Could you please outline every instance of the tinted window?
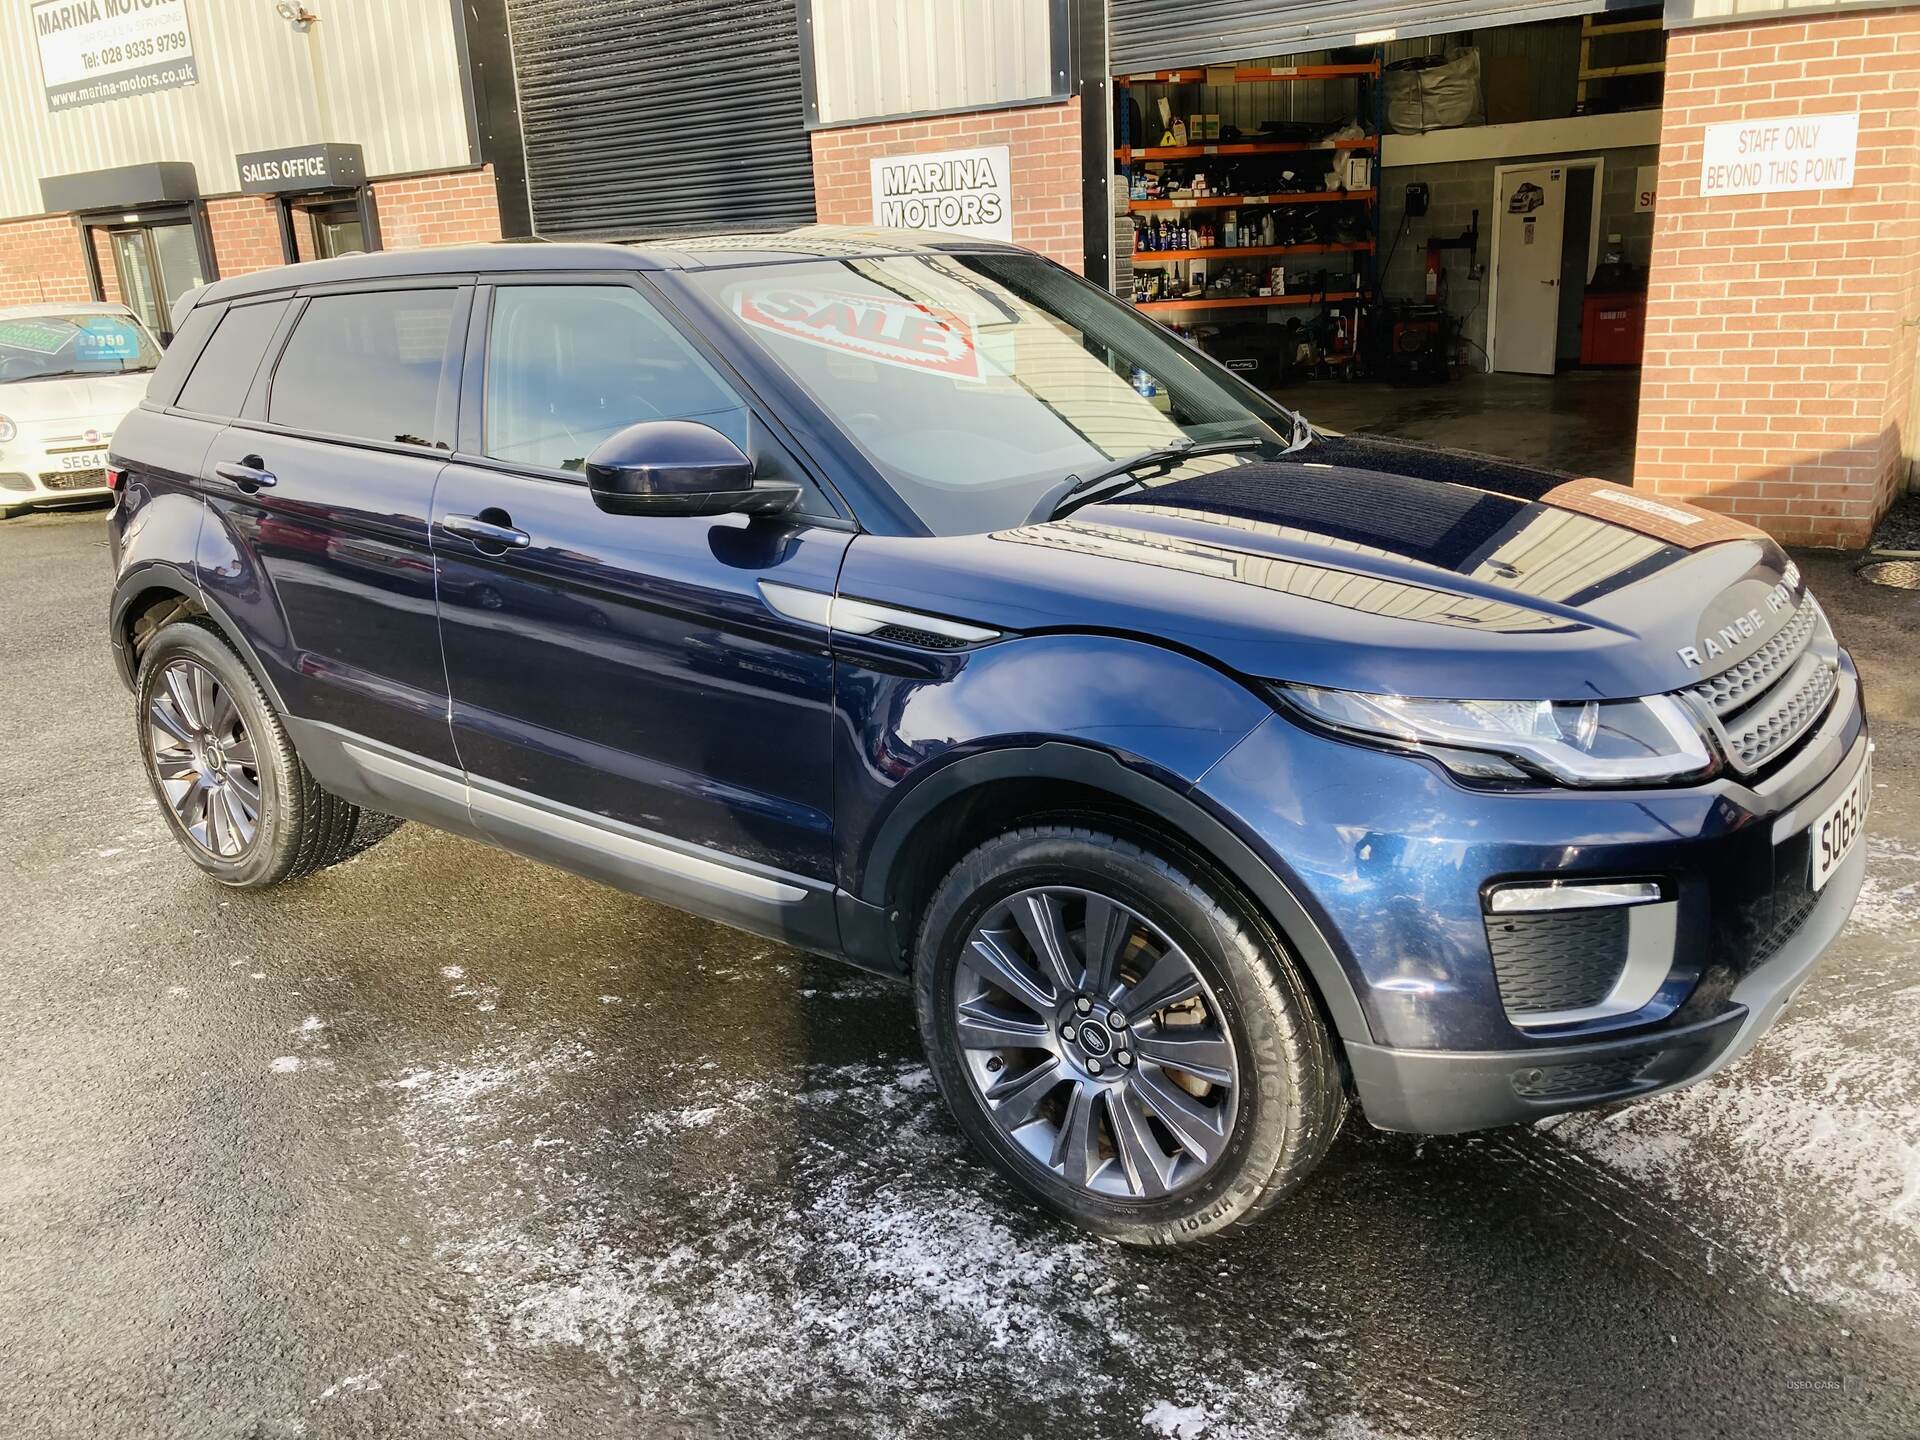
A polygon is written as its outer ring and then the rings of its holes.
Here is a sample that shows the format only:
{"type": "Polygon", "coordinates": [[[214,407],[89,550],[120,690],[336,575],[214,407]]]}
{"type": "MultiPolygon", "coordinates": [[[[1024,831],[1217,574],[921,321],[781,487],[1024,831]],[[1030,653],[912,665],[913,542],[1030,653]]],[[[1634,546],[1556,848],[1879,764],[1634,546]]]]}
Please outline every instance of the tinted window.
{"type": "Polygon", "coordinates": [[[158,404],[173,404],[212,330],[222,316],[222,306],[210,305],[189,309],[171,341],[167,343],[148,389],[147,398],[158,404]]]}
{"type": "Polygon", "coordinates": [[[689,419],[713,426],[749,451],[748,411],[740,398],[639,293],[616,286],[503,286],[495,294],[486,380],[485,452],[519,464],[578,470],[597,443],[630,424],[657,419],[689,419]]]}
{"type": "Polygon", "coordinates": [[[275,370],[269,409],[271,422],[301,429],[380,440],[435,444],[435,410],[456,295],[453,289],[386,291],[316,297],[308,303],[275,370]]]}
{"type": "MultiPolygon", "coordinates": [[[[277,301],[229,309],[195,364],[177,402],[181,408],[229,417],[238,416],[267,346],[284,313],[287,302],[277,301]]],[[[175,343],[185,338],[185,330],[175,343]]]]}

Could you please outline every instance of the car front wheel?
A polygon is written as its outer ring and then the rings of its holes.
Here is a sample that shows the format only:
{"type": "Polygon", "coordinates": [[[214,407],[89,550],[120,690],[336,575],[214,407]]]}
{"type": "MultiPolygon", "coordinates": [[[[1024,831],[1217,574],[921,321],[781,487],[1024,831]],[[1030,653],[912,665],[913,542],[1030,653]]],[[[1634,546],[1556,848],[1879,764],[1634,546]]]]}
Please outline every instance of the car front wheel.
{"type": "Polygon", "coordinates": [[[1297,964],[1223,888],[1138,845],[1095,830],[1065,825],[1031,827],[999,836],[969,854],[942,883],[928,909],[916,956],[916,1008],[934,1073],[961,1127],[1015,1184],[1060,1216],[1123,1243],[1166,1246],[1203,1240],[1246,1224],[1302,1181],[1324,1154],[1344,1115],[1344,1093],[1330,1040],[1297,964]]]}

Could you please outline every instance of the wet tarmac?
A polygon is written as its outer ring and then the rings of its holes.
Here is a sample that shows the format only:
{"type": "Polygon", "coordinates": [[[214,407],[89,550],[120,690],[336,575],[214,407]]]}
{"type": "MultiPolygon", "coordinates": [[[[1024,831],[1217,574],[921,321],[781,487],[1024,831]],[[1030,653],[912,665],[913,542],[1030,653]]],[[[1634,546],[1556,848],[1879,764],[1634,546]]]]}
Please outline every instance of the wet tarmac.
{"type": "Polygon", "coordinates": [[[180,858],[149,799],[101,629],[109,574],[98,513],[0,524],[0,875],[9,911],[0,935],[0,1437],[860,1436],[1325,1437],[1910,1436],[1920,1432],[1920,703],[1920,598],[1861,585],[1834,560],[1803,561],[1865,672],[1880,739],[1869,889],[1854,924],[1794,1009],[1747,1062],[1699,1090],[1540,1129],[1424,1143],[1349,1126],[1317,1180],[1240,1244],[1196,1253],[1139,1256],[1083,1238],[1027,1209],[973,1160],[931,1090],[903,989],[414,825],[339,870],[260,896],[223,893],[180,858]]]}

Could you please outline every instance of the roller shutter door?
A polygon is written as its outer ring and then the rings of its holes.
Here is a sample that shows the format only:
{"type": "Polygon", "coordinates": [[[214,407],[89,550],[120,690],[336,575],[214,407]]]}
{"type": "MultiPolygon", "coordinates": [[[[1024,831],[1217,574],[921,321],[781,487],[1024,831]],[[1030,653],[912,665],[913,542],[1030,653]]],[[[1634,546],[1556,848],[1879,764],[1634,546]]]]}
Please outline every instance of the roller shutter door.
{"type": "Polygon", "coordinates": [[[1122,75],[1161,69],[1306,52],[1357,44],[1370,44],[1470,28],[1521,23],[1626,7],[1627,0],[1189,0],[1177,5],[1161,0],[1110,0],[1112,73],[1122,75]]]}
{"type": "Polygon", "coordinates": [[[615,238],[736,228],[781,228],[815,219],[810,140],[804,126],[796,0],[651,0],[647,3],[583,3],[579,0],[512,0],[509,11],[533,219],[541,235],[615,238]]]}

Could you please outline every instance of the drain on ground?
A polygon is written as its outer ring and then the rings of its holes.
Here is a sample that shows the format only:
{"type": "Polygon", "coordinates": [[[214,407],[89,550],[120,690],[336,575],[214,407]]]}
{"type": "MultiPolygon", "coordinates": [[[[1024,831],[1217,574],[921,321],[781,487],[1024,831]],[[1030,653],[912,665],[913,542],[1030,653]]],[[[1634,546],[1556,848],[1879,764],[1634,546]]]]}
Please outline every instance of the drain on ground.
{"type": "Polygon", "coordinates": [[[1866,562],[1859,567],[1857,573],[1861,578],[1873,584],[1901,589],[1920,590],[1920,561],[1901,559],[1866,562]]]}

